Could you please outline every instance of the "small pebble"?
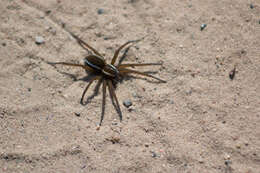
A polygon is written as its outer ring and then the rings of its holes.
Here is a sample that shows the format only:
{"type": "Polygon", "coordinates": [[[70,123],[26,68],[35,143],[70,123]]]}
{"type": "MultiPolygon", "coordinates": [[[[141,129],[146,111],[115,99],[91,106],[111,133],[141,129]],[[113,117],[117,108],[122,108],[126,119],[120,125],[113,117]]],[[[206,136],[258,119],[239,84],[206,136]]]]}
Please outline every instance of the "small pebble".
{"type": "MultiPolygon", "coordinates": [[[[128,112],[131,112],[135,110],[134,108],[128,108],[128,112]]],[[[131,117],[127,116],[127,120],[128,119],[131,117]]]]}
{"type": "MultiPolygon", "coordinates": [[[[6,44],[7,43],[2,43],[2,47],[3,45],[5,48],[6,44]]],[[[260,24],[260,21],[259,22],[260,24]]]]}
{"type": "Polygon", "coordinates": [[[44,12],[46,13],[44,14],[49,15],[51,12],[51,10],[48,10],[44,12]]]}
{"type": "Polygon", "coordinates": [[[152,152],[152,156],[153,158],[157,157],[157,154],[156,153],[152,151],[151,154],[152,152]]]}
{"type": "Polygon", "coordinates": [[[78,117],[80,117],[80,113],[75,112],[74,114],[78,117]]]}
{"type": "Polygon", "coordinates": [[[224,162],[226,166],[228,166],[232,163],[231,162],[230,160],[225,160],[225,162],[224,162]]]}
{"type": "Polygon", "coordinates": [[[44,43],[44,38],[40,36],[36,36],[35,39],[35,43],[39,45],[44,43]]]}
{"type": "Polygon", "coordinates": [[[139,0],[128,0],[128,3],[135,3],[139,0]]]}
{"type": "Polygon", "coordinates": [[[199,157],[198,160],[200,164],[204,163],[204,162],[203,158],[199,157]]]}
{"type": "Polygon", "coordinates": [[[97,10],[98,15],[99,14],[103,14],[104,13],[104,9],[101,8],[97,10]]]}
{"type": "Polygon", "coordinates": [[[127,108],[128,108],[133,105],[132,104],[131,100],[125,100],[124,102],[123,100],[123,105],[127,108]]]}
{"type": "Polygon", "coordinates": [[[112,123],[112,125],[117,125],[118,124],[115,119],[112,123]]]}
{"type": "Polygon", "coordinates": [[[31,90],[31,88],[28,88],[29,93],[31,90]]]}
{"type": "Polygon", "coordinates": [[[49,27],[47,28],[46,28],[48,32],[49,32],[54,35],[56,35],[56,30],[54,28],[50,27],[49,27]]]}
{"type": "Polygon", "coordinates": [[[202,24],[200,27],[200,29],[201,31],[205,29],[207,26],[207,24],[202,24]]]}
{"type": "Polygon", "coordinates": [[[109,40],[111,38],[109,37],[104,37],[104,40],[109,40]]]}
{"type": "Polygon", "coordinates": [[[188,90],[186,90],[186,94],[189,95],[193,94],[192,93],[192,90],[190,89],[188,90]]]}
{"type": "Polygon", "coordinates": [[[237,149],[241,149],[241,145],[239,144],[237,144],[236,147],[237,149]]]}
{"type": "Polygon", "coordinates": [[[66,27],[66,23],[62,22],[60,23],[62,28],[65,28],[66,27]]]}
{"type": "Polygon", "coordinates": [[[250,8],[253,9],[254,7],[254,5],[252,4],[250,4],[250,8]]]}
{"type": "Polygon", "coordinates": [[[225,161],[226,160],[229,160],[230,159],[230,155],[226,153],[224,156],[225,161]]]}
{"type": "Polygon", "coordinates": [[[177,28],[176,30],[179,34],[182,30],[182,28],[177,28]]]}
{"type": "Polygon", "coordinates": [[[143,97],[134,92],[132,95],[133,95],[133,97],[137,98],[141,98],[143,97]]]}
{"type": "Polygon", "coordinates": [[[25,42],[25,40],[21,38],[17,38],[16,41],[18,44],[18,45],[23,46],[25,42]]]}

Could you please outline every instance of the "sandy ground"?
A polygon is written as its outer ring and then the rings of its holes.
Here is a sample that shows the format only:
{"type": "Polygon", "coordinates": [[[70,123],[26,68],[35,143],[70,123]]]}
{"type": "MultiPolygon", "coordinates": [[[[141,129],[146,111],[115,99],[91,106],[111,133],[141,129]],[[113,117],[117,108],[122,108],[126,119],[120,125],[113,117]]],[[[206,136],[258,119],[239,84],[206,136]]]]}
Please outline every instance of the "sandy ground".
{"type": "MultiPolygon", "coordinates": [[[[254,0],[94,0],[0,0],[0,7],[0,172],[35,172],[54,173],[61,172],[162,173],[169,172],[256,173],[260,173],[260,23],[260,0],[254,0]],[[143,78],[129,78],[118,84],[116,91],[123,114],[123,121],[121,122],[108,96],[105,116],[102,127],[97,130],[101,112],[102,95],[100,91],[85,107],[78,102],[87,83],[79,79],[87,75],[83,69],[48,65],[48,61],[81,62],[88,53],[77,44],[66,30],[67,28],[104,54],[109,62],[117,47],[129,40],[137,39],[146,36],[144,40],[131,47],[126,56],[126,62],[164,62],[163,66],[140,68],[140,70],[156,71],[155,76],[165,79],[168,83],[159,83],[143,78]],[[131,99],[133,105],[129,108],[123,107],[123,100],[131,99]],[[37,36],[43,37],[44,43],[38,45],[34,42],[37,36]],[[236,65],[236,72],[233,80],[229,79],[229,74],[236,65]],[[201,31],[201,24],[208,25],[201,31]]],[[[93,94],[94,84],[87,95],[93,94]]]]}

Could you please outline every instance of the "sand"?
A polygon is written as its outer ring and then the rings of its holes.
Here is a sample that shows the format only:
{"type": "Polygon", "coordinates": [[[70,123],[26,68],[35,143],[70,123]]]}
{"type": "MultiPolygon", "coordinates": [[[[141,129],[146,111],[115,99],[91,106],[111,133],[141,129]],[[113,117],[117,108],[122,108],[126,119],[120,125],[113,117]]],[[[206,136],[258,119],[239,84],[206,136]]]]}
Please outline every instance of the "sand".
{"type": "MultiPolygon", "coordinates": [[[[192,173],[196,172],[207,173],[260,173],[260,19],[260,0],[252,0],[116,0],[0,0],[0,7],[0,172],[12,173],[25,172],[58,173],[65,172],[158,173],[179,172],[192,173]],[[87,82],[83,80],[88,75],[83,69],[63,66],[52,66],[46,62],[67,62],[82,63],[85,56],[89,55],[67,31],[73,32],[96,49],[110,61],[116,48],[127,41],[145,37],[143,41],[135,44],[125,53],[125,62],[136,62],[140,63],[163,62],[163,66],[137,67],[141,71],[152,71],[154,76],[164,79],[168,83],[159,83],[155,80],[134,75],[125,79],[117,85],[116,92],[123,114],[123,119],[121,123],[108,95],[105,116],[102,126],[98,128],[101,113],[102,95],[101,91],[89,101],[88,105],[81,105],[79,101],[87,82]],[[134,104],[127,109],[122,103],[128,99],[134,104]],[[232,69],[235,74],[231,80],[229,75],[232,69]]],[[[87,96],[93,96],[95,84],[88,91],[87,96]]]]}

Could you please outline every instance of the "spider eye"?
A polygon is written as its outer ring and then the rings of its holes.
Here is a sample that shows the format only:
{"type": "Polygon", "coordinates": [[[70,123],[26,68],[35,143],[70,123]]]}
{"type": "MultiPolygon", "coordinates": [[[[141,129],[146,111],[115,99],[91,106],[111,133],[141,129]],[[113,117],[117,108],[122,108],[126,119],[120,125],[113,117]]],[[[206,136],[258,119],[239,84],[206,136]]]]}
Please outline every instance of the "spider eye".
{"type": "Polygon", "coordinates": [[[118,71],[116,67],[110,64],[106,64],[102,71],[105,75],[107,75],[111,77],[115,77],[118,76],[119,71],[118,71]]]}
{"type": "Polygon", "coordinates": [[[98,56],[94,55],[90,55],[88,56],[84,59],[85,65],[87,65],[92,68],[96,70],[100,70],[100,71],[105,67],[106,63],[103,57],[98,56]]]}

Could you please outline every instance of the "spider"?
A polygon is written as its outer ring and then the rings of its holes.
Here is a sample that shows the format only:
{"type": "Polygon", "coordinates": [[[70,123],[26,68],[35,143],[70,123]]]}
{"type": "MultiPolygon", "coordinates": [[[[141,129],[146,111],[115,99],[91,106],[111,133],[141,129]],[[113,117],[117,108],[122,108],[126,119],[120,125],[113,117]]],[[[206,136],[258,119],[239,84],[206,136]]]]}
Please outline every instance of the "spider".
{"type": "Polygon", "coordinates": [[[58,64],[68,66],[79,67],[84,69],[95,77],[90,79],[88,84],[84,90],[80,102],[83,106],[84,102],[84,98],[87,91],[91,85],[94,81],[98,80],[98,83],[101,83],[103,92],[102,103],[101,117],[99,125],[100,127],[104,118],[105,111],[106,97],[107,87],[109,92],[112,102],[116,110],[119,115],[120,121],[122,121],[122,114],[117,97],[115,93],[115,84],[119,81],[120,77],[126,76],[126,75],[131,73],[136,74],[147,77],[153,78],[161,82],[165,83],[166,81],[146,73],[130,69],[131,68],[143,66],[162,65],[162,63],[146,63],[140,64],[136,63],[128,64],[121,64],[120,62],[116,65],[114,65],[116,61],[121,50],[131,43],[137,42],[142,39],[128,41],[119,47],[115,52],[113,56],[112,60],[110,64],[106,62],[103,56],[95,49],[81,39],[73,33],[69,32],[77,41],[80,46],[89,52],[89,48],[92,52],[92,54],[87,56],[84,60],[84,65],[65,62],[47,62],[52,65],[58,64]]]}

